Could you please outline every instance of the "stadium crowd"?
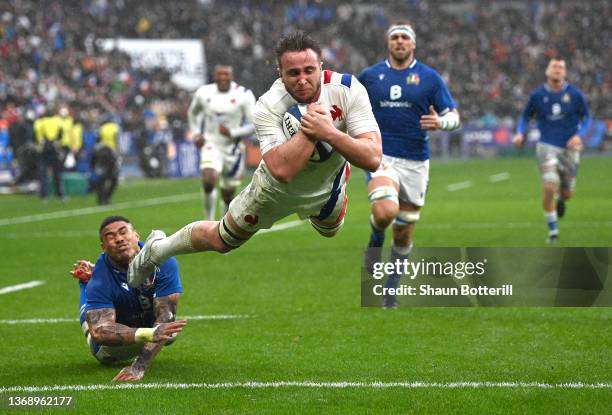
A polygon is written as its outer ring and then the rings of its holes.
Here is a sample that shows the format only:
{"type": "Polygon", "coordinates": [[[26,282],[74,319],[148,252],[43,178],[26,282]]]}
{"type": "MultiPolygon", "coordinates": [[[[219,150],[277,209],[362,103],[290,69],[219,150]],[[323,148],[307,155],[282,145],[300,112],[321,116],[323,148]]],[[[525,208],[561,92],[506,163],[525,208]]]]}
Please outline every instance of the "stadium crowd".
{"type": "Polygon", "coordinates": [[[260,95],[276,76],[272,46],[280,34],[299,28],[314,34],[324,45],[323,56],[327,66],[339,71],[356,73],[385,56],[384,40],[381,35],[392,20],[401,16],[414,22],[417,34],[417,54],[444,76],[459,104],[464,120],[491,119],[513,123],[530,91],[542,81],[542,70],[550,56],[562,56],[568,61],[570,81],[582,87],[595,118],[612,119],[610,71],[607,64],[612,36],[609,24],[612,8],[606,0],[560,2],[540,0],[486,2],[486,7],[475,1],[455,1],[395,0],[376,4],[363,0],[349,2],[340,0],[297,1],[191,0],[137,2],[126,0],[72,0],[41,2],[33,0],[11,0],[0,4],[0,115],[10,124],[31,109],[40,117],[46,110],[54,111],[61,105],[68,105],[72,115],[94,131],[110,114],[120,119],[124,129],[141,129],[147,115],[184,118],[191,93],[174,86],[166,69],[144,70],[131,64],[128,55],[118,51],[103,51],[98,40],[108,38],[198,38],[204,41],[208,66],[223,62],[234,66],[236,81],[252,88],[256,96],[260,95]]]}

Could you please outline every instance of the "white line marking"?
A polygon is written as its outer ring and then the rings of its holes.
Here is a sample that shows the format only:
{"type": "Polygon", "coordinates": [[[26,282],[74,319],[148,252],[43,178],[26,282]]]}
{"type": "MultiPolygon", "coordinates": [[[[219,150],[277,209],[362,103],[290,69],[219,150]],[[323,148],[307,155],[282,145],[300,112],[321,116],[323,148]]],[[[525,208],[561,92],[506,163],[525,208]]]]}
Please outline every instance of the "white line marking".
{"type": "Polygon", "coordinates": [[[301,225],[304,221],[300,220],[289,221],[291,222],[281,223],[273,226],[269,229],[264,229],[260,231],[255,235],[278,231],[294,227],[301,225]]]}
{"type": "Polygon", "coordinates": [[[198,192],[197,193],[181,194],[171,196],[147,199],[143,200],[127,202],[104,206],[100,206],[52,212],[32,215],[23,216],[12,218],[0,219],[0,226],[12,225],[26,223],[86,215],[110,211],[116,212],[117,210],[173,203],[177,203],[201,198],[198,192]]]}
{"type": "MultiPolygon", "coordinates": [[[[0,320],[0,324],[18,325],[25,324],[44,324],[67,323],[72,323],[79,322],[79,318],[57,318],[45,319],[35,318],[33,319],[11,320],[0,320]]],[[[194,320],[224,320],[243,319],[254,318],[250,315],[198,315],[194,316],[177,316],[181,319],[194,320]]]]}
{"type": "MultiPolygon", "coordinates": [[[[459,222],[455,223],[419,223],[419,227],[423,228],[438,229],[453,229],[457,228],[468,229],[498,229],[503,228],[507,229],[520,228],[532,228],[541,226],[541,222],[525,222],[503,223],[499,222],[489,223],[472,223],[459,222]]],[[[568,222],[564,223],[564,228],[599,228],[612,226],[612,221],[603,221],[601,222],[568,222]]]]}
{"type": "Polygon", "coordinates": [[[13,292],[36,287],[45,284],[45,281],[34,280],[29,282],[5,287],[1,289],[0,290],[0,295],[7,294],[13,292]]]}
{"type": "Polygon", "coordinates": [[[247,389],[305,388],[326,389],[345,389],[349,388],[370,389],[385,389],[389,388],[410,389],[491,389],[495,388],[506,389],[612,389],[612,383],[588,383],[578,382],[556,383],[530,382],[423,382],[419,381],[405,382],[352,382],[348,381],[330,382],[298,381],[283,381],[269,382],[247,381],[245,382],[204,383],[144,383],[73,385],[23,386],[0,387],[0,393],[16,393],[27,392],[36,393],[40,392],[71,391],[119,390],[148,389],[232,389],[236,388],[247,389]]]}
{"type": "Polygon", "coordinates": [[[449,191],[455,191],[465,189],[471,187],[473,185],[472,181],[467,180],[469,181],[466,181],[450,184],[445,187],[449,191]]]}
{"type": "Polygon", "coordinates": [[[501,172],[503,173],[496,174],[489,176],[489,181],[493,183],[494,183],[507,180],[510,178],[510,174],[507,172],[501,172]]]}

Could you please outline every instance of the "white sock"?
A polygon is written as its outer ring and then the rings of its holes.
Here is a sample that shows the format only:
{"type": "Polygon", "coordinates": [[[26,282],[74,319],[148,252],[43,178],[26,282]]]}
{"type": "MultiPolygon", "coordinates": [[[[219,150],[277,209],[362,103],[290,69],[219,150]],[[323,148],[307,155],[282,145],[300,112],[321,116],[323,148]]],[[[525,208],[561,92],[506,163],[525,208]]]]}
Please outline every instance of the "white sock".
{"type": "Polygon", "coordinates": [[[218,189],[214,188],[211,193],[204,192],[203,198],[204,210],[204,220],[214,220],[216,211],[217,199],[217,190],[218,189]]]}
{"type": "Polygon", "coordinates": [[[191,238],[192,230],[197,222],[193,222],[185,226],[178,231],[171,235],[154,243],[151,248],[151,259],[157,264],[161,264],[169,258],[176,255],[191,253],[198,251],[193,246],[191,238]]]}

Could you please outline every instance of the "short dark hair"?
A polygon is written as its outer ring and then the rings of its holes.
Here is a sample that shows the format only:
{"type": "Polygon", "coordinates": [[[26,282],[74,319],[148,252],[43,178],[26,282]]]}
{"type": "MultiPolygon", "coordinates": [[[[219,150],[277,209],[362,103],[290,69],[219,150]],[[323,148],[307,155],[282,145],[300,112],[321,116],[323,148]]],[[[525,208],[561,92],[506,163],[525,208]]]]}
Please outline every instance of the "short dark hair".
{"type": "Polygon", "coordinates": [[[280,38],[275,48],[275,51],[279,68],[280,66],[280,59],[283,54],[287,52],[297,52],[304,51],[311,48],[317,55],[320,60],[321,56],[321,47],[315,40],[303,31],[294,31],[280,38]]]}
{"type": "Polygon", "coordinates": [[[130,220],[122,216],[116,215],[112,216],[109,216],[104,219],[101,224],[99,228],[99,234],[101,234],[102,230],[107,226],[112,223],[116,222],[121,221],[131,224],[130,220]]]}

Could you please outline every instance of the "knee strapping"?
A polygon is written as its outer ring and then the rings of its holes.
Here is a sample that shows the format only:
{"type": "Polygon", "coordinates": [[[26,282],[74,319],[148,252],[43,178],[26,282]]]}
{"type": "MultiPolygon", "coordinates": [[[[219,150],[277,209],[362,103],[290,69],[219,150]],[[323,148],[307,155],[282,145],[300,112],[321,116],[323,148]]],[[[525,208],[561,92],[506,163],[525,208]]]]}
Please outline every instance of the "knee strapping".
{"type": "Polygon", "coordinates": [[[248,238],[238,236],[236,231],[231,229],[228,224],[224,216],[219,223],[218,229],[221,239],[228,248],[233,249],[238,248],[248,240],[248,238]]]}
{"type": "Polygon", "coordinates": [[[390,200],[396,203],[399,203],[398,196],[398,191],[394,187],[390,186],[382,186],[374,189],[368,194],[368,198],[371,203],[381,200],[390,200]]]}
{"type": "Polygon", "coordinates": [[[405,211],[401,210],[396,217],[394,221],[395,224],[401,225],[405,225],[418,222],[420,218],[420,212],[418,211],[405,211]]]}

